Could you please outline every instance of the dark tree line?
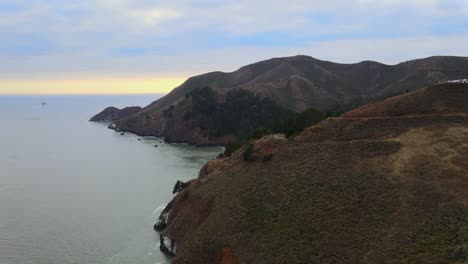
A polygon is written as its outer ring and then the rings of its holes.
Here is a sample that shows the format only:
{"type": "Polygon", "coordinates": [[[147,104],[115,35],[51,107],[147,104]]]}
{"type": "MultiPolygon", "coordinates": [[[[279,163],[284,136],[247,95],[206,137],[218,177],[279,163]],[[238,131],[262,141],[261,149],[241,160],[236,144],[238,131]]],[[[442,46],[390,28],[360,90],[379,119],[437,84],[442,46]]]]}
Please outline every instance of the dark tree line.
{"type": "Polygon", "coordinates": [[[296,135],[302,131],[307,127],[317,123],[324,119],[327,116],[314,109],[309,109],[301,113],[296,113],[282,107],[270,99],[261,97],[247,90],[237,89],[227,92],[224,99],[220,102],[215,91],[208,87],[202,87],[194,90],[186,94],[186,99],[191,99],[191,112],[186,113],[184,118],[188,119],[193,118],[197,118],[202,128],[207,130],[211,136],[221,136],[229,134],[235,134],[239,140],[231,143],[226,146],[224,156],[229,156],[243,145],[253,139],[259,138],[265,135],[275,133],[285,134],[288,138],[296,135]]]}
{"type": "Polygon", "coordinates": [[[251,138],[258,127],[269,127],[280,120],[284,120],[294,116],[294,112],[283,108],[268,98],[263,98],[247,90],[237,89],[227,92],[223,101],[219,102],[216,93],[208,87],[193,90],[193,91],[187,94],[186,98],[191,98],[192,107],[191,113],[187,118],[195,117],[199,120],[201,127],[209,131],[209,134],[213,136],[221,136],[229,134],[233,134],[240,138],[251,138]]]}

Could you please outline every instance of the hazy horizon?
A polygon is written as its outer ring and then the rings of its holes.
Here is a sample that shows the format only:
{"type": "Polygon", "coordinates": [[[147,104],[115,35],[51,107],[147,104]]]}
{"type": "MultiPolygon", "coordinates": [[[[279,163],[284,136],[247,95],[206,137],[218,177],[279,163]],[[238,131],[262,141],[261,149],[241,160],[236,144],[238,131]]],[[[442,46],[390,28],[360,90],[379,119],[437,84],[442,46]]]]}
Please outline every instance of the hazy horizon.
{"type": "Polygon", "coordinates": [[[27,96],[36,97],[55,97],[55,96],[59,97],[61,96],[66,97],[71,96],[69,97],[91,96],[97,96],[95,97],[104,96],[157,96],[161,97],[167,94],[168,93],[0,93],[0,97],[29,97],[27,96]]]}
{"type": "Polygon", "coordinates": [[[459,0],[412,0],[408,1],[394,0],[379,1],[371,0],[359,0],[315,1],[293,0],[286,5],[281,1],[199,1],[185,0],[173,2],[138,0],[98,0],[70,1],[6,0],[0,2],[0,59],[4,62],[0,66],[0,94],[124,94],[167,93],[191,76],[213,71],[231,72],[245,65],[270,58],[291,56],[302,54],[325,60],[342,63],[353,63],[365,60],[373,60],[388,64],[437,55],[467,56],[468,52],[468,2],[459,0]]]}
{"type": "MultiPolygon", "coordinates": [[[[78,80],[70,81],[62,80],[46,81],[42,80],[34,81],[21,81],[15,82],[7,81],[3,81],[3,86],[4,84],[7,92],[2,92],[2,81],[0,83],[0,96],[11,96],[58,95],[108,95],[165,95],[182,84],[191,76],[183,79],[162,79],[150,81],[142,79],[122,80],[123,79],[105,80],[78,80]],[[31,89],[42,87],[44,83],[47,83],[47,88],[31,94],[31,89]],[[141,87],[136,91],[131,88],[136,81],[140,86],[143,82],[146,87],[141,87]],[[85,87],[88,89],[80,92],[79,91],[66,89],[70,87],[85,87]],[[82,86],[84,82],[88,86],[82,86]],[[5,85],[10,82],[11,86],[5,85]],[[21,88],[14,90],[11,88],[21,88]],[[59,90],[63,88],[67,88],[64,90],[59,90]]],[[[425,57],[415,58],[404,60],[394,63],[385,63],[388,65],[396,65],[405,61],[430,57],[447,56],[458,57],[454,55],[433,55],[425,57]]],[[[360,60],[353,62],[340,62],[332,61],[338,63],[351,64],[366,61],[374,61],[382,63],[382,61],[375,60],[369,59],[360,60]]],[[[235,71],[245,65],[230,71],[221,71],[227,73],[235,71]]],[[[272,57],[259,60],[261,61],[280,57],[272,57]]],[[[292,55],[286,57],[299,56],[310,56],[308,55],[292,55]]],[[[195,74],[193,76],[208,73],[207,72],[195,74]]],[[[258,62],[258,61],[245,64],[247,65],[258,62]]],[[[317,59],[321,58],[313,57],[317,59]]]]}

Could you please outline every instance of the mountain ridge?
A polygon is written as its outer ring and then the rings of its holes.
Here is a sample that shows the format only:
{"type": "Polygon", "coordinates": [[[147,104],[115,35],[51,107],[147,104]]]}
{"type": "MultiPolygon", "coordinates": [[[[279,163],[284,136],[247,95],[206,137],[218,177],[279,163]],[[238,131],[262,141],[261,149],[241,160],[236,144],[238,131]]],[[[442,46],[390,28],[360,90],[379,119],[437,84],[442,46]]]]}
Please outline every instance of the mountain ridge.
{"type": "MultiPolygon", "coordinates": [[[[186,94],[198,88],[209,87],[218,94],[217,98],[222,101],[225,94],[229,91],[240,89],[249,91],[261,97],[268,98],[281,107],[296,112],[301,112],[307,109],[312,108],[324,112],[342,107],[347,105],[358,106],[370,101],[389,96],[403,93],[424,86],[454,79],[460,79],[468,77],[468,58],[464,57],[444,56],[436,56],[403,62],[393,65],[387,65],[373,61],[364,61],[357,63],[346,64],[329,62],[303,55],[275,58],[246,65],[233,72],[221,72],[217,71],[191,77],[167,95],[145,107],[139,112],[115,122],[115,126],[118,130],[131,132],[143,135],[169,137],[171,142],[186,142],[197,145],[212,144],[226,144],[225,138],[238,138],[237,131],[218,137],[210,135],[208,131],[202,131],[199,138],[191,138],[189,130],[186,135],[181,134],[175,138],[169,136],[175,132],[166,125],[173,121],[161,114],[170,107],[176,107],[184,101],[186,94]]],[[[203,130],[198,124],[192,124],[189,129],[203,130]]]]}

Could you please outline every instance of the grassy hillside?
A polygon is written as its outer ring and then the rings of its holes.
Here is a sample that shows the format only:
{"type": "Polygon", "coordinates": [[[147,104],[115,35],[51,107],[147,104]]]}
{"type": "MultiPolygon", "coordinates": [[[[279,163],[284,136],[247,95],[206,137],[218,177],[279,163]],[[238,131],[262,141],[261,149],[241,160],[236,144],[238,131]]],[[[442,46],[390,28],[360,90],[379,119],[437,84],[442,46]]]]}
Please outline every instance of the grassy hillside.
{"type": "Polygon", "coordinates": [[[291,141],[275,135],[258,140],[252,147],[248,162],[242,156],[246,149],[239,150],[230,157],[209,162],[202,170],[199,178],[178,194],[167,209],[169,216],[163,236],[173,241],[177,249],[173,263],[233,263],[466,263],[468,258],[468,166],[466,155],[468,148],[468,112],[465,107],[468,96],[468,85],[451,85],[432,87],[377,103],[372,106],[376,115],[367,114],[364,118],[351,117],[330,118],[305,130],[291,141]],[[399,102],[405,102],[405,113],[397,112],[399,102]],[[423,113],[418,111],[425,104],[423,113]],[[434,93],[444,99],[438,100],[434,93]],[[272,159],[264,159],[268,155],[272,159]]]}

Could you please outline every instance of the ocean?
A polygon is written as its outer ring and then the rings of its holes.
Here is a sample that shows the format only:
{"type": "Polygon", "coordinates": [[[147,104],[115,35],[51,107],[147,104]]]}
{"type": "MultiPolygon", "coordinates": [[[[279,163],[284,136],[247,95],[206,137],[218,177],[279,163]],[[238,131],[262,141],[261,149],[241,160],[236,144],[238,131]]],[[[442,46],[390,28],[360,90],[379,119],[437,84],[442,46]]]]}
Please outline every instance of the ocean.
{"type": "Polygon", "coordinates": [[[106,124],[88,122],[90,117],[108,106],[123,107],[133,105],[144,106],[157,99],[160,95],[142,95],[104,96],[0,96],[0,264],[125,264],[142,264],[169,263],[169,259],[159,252],[159,237],[153,230],[153,226],[160,212],[173,196],[172,189],[177,180],[186,180],[196,177],[201,166],[208,160],[215,157],[223,150],[219,147],[208,147],[200,148],[179,144],[164,144],[157,138],[142,138],[128,133],[123,135],[108,129],[106,124]]]}

